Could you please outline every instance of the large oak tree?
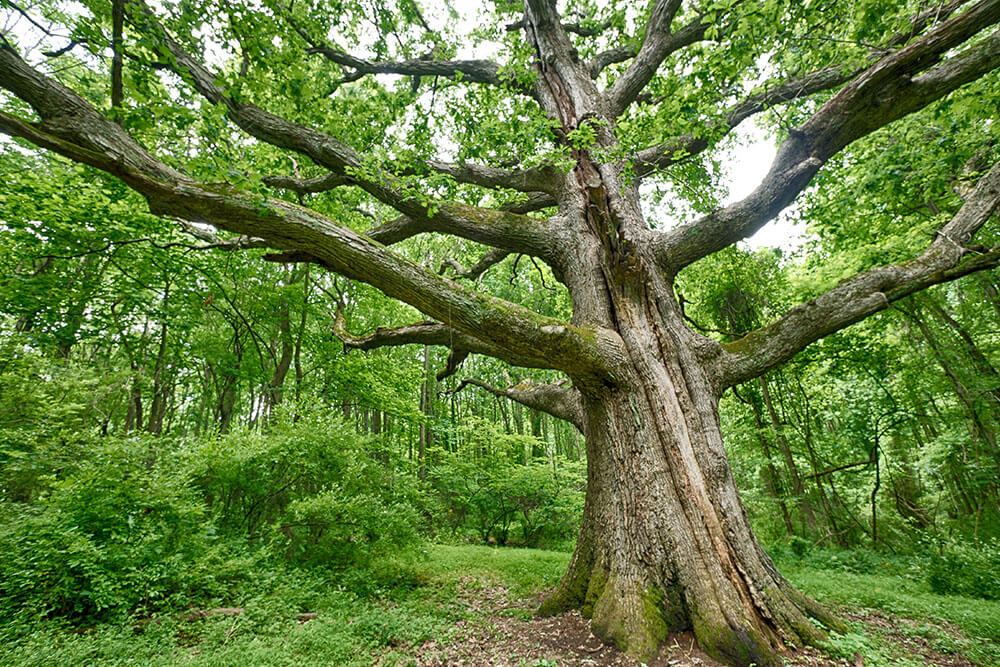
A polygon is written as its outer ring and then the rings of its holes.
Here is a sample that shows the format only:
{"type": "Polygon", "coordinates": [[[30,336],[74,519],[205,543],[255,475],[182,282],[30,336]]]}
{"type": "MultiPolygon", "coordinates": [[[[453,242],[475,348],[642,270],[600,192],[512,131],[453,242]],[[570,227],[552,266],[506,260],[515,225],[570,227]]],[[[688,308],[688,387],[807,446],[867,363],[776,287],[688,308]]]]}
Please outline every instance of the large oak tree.
{"type": "Polygon", "coordinates": [[[230,243],[271,247],[270,261],[313,262],[411,305],[431,319],[358,337],[335,325],[347,344],[363,348],[412,343],[450,347],[449,373],[469,354],[489,355],[519,366],[559,370],[572,384],[487,389],[574,423],[587,438],[588,486],[582,528],[568,571],[540,609],[545,614],[581,607],[597,636],[648,658],[672,629],[692,629],[705,651],[732,664],[778,665],[783,649],[817,641],[840,622],[789,584],[757,543],[733,481],[719,426],[718,402],[725,389],[776,368],[809,344],[923,288],[997,265],[1000,251],[970,245],[1000,203],[1000,164],[976,173],[978,180],[922,253],[903,263],[868,268],[739,340],[722,344],[689,327],[673,285],[680,270],[755,233],[799,197],[833,156],[892,122],[928,107],[1000,67],[1000,0],[933,2],[809,2],[718,0],[655,0],[638,7],[598,7],[579,1],[559,10],[551,0],[499,1],[486,13],[492,23],[468,37],[493,59],[454,59],[456,34],[410,0],[391,5],[265,0],[234,6],[207,3],[150,4],[129,0],[32,10],[4,0],[9,17],[25,17],[48,50],[43,59],[8,32],[0,45],[0,86],[9,93],[0,131],[113,175],[145,197],[152,212],[205,235],[207,226],[239,235],[230,243]],[[641,193],[708,173],[697,166],[746,118],[776,109],[788,112],[777,156],[748,197],[681,223],[665,220],[641,193]],[[545,263],[571,296],[572,318],[564,322],[477,290],[475,278],[512,253],[545,263]],[[406,259],[391,247],[430,232],[482,245],[483,260],[467,269],[452,260],[456,280],[406,259]],[[195,137],[228,132],[235,126],[243,132],[236,153],[294,156],[292,160],[262,159],[256,173],[234,168],[231,182],[205,182],[195,137]],[[362,233],[351,225],[350,204],[395,215],[362,233]]]}

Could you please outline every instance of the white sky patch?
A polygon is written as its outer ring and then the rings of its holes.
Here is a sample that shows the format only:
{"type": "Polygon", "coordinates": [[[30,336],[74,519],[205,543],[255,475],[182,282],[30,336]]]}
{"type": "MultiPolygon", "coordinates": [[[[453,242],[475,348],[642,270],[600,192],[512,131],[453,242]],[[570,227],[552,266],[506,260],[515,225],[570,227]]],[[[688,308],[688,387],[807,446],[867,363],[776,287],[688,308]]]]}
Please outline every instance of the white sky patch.
{"type": "MultiPolygon", "coordinates": [[[[768,171],[776,156],[775,141],[750,119],[733,131],[734,147],[722,159],[729,187],[729,195],[723,203],[727,205],[745,198],[758,186],[768,171]]],[[[777,247],[788,253],[794,252],[805,243],[805,229],[792,223],[789,213],[795,209],[794,204],[744,242],[749,248],[777,247]]]]}

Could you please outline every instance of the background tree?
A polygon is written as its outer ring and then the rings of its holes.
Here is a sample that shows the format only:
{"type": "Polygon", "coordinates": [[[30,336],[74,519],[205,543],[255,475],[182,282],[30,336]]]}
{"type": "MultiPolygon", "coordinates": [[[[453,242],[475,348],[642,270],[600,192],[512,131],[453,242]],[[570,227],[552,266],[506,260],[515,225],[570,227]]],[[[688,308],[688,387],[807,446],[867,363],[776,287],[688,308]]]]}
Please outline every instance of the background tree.
{"type": "MultiPolygon", "coordinates": [[[[879,143],[878,130],[912,113],[951,118],[948,95],[969,84],[988,97],[1000,59],[1000,2],[838,4],[817,15],[806,3],[654,0],[644,12],[574,6],[592,25],[565,24],[549,0],[528,0],[523,7],[498,3],[475,40],[495,40],[496,60],[449,59],[459,48],[447,31],[431,29],[417,6],[407,1],[369,14],[361,6],[180,4],[159,14],[140,2],[125,2],[121,39],[115,10],[96,3],[80,14],[47,5],[41,13],[70,33],[44,31],[49,61],[25,60],[8,34],[0,48],[0,85],[12,94],[0,119],[3,132],[118,178],[145,198],[153,215],[184,220],[202,236],[206,225],[239,235],[233,239],[208,232],[214,245],[270,245],[269,261],[314,263],[375,288],[434,319],[357,338],[337,327],[349,346],[434,345],[451,349],[450,371],[468,354],[488,355],[519,366],[560,371],[573,385],[522,385],[493,391],[575,424],[585,435],[589,473],[583,523],[569,571],[541,611],[583,607],[597,635],[646,658],[673,628],[691,628],[706,651],[733,664],[777,664],[780,649],[824,637],[807,615],[837,629],[841,623],[782,579],[753,536],[723,448],[717,405],[725,389],[768,373],[811,343],[924,288],[996,265],[1000,252],[970,244],[1000,202],[1000,171],[985,136],[959,200],[939,201],[930,244],[906,243],[908,261],[872,253],[846,279],[738,339],[722,343],[691,328],[673,288],[680,271],[756,232],[813,183],[830,192],[838,168],[879,143]],[[511,253],[560,285],[572,308],[544,315],[481,283],[456,282],[393,247],[425,233],[440,233],[485,246],[483,261],[455,273],[470,278],[511,253]],[[720,207],[713,192],[712,152],[742,120],[787,103],[778,155],[755,191],[737,203],[720,207]],[[691,217],[675,204],[660,221],[639,196],[643,181],[692,188],[691,217]],[[379,83],[382,74],[413,77],[407,83],[379,83]],[[101,63],[110,48],[112,59],[110,82],[101,63]],[[370,214],[385,222],[357,231],[370,214]],[[72,67],[52,66],[51,58],[66,58],[72,67]]],[[[231,320],[230,363],[217,370],[219,428],[227,429],[252,347],[267,339],[246,316],[231,320]]],[[[87,293],[73,295],[64,320],[69,341],[86,309],[87,293]]],[[[277,332],[275,350],[288,342],[287,332],[277,332]]]]}

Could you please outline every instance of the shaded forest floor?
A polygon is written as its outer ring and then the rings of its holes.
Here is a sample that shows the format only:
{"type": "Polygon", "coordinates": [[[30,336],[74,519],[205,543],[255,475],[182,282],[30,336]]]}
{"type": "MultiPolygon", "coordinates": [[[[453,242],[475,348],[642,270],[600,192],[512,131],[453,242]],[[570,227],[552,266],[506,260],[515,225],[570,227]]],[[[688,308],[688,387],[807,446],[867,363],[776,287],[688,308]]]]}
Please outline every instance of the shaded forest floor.
{"type": "MultiPolygon", "coordinates": [[[[542,590],[555,584],[568,560],[568,553],[464,546],[434,546],[423,561],[404,565],[371,584],[367,595],[359,595],[313,573],[297,571],[261,573],[255,586],[218,605],[242,607],[240,615],[217,615],[189,621],[182,612],[76,629],[48,621],[16,633],[7,628],[0,647],[0,665],[72,664],[131,665],[410,665],[613,666],[638,664],[590,635],[587,622],[576,613],[546,619],[533,618],[533,608],[542,590]]],[[[812,649],[789,656],[789,665],[1000,665],[1000,602],[931,594],[921,582],[894,575],[833,571],[792,559],[777,564],[795,584],[833,607],[850,622],[852,633],[833,637],[823,651],[812,649]]],[[[718,665],[700,651],[688,633],[673,636],[651,666],[718,665]]]]}

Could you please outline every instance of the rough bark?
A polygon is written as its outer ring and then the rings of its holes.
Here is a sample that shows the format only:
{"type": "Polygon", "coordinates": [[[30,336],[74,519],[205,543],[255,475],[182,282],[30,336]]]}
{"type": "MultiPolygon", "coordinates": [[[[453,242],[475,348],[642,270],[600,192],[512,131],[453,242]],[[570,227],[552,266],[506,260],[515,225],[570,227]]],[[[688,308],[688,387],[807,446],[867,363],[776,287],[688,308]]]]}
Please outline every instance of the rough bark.
{"type": "Polygon", "coordinates": [[[734,664],[779,665],[781,649],[815,642],[826,635],[807,619],[816,617],[829,627],[843,627],[817,604],[794,590],[779,574],[755,541],[728,465],[717,418],[717,395],[707,374],[686,354],[665,354],[668,350],[689,347],[679,323],[662,319],[644,296],[637,301],[615,300],[629,354],[622,371],[628,378],[614,389],[598,393],[584,391],[584,413],[589,475],[584,522],[570,568],[557,589],[542,605],[542,613],[554,613],[577,606],[592,618],[592,629],[597,636],[643,658],[650,658],[670,630],[693,629],[704,651],[734,664]]]}

